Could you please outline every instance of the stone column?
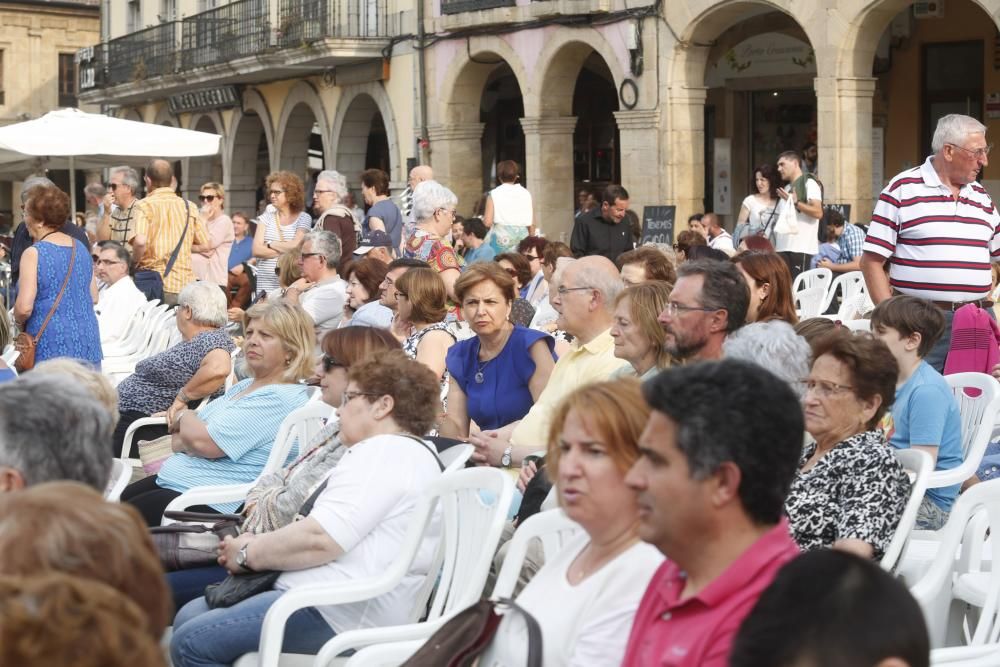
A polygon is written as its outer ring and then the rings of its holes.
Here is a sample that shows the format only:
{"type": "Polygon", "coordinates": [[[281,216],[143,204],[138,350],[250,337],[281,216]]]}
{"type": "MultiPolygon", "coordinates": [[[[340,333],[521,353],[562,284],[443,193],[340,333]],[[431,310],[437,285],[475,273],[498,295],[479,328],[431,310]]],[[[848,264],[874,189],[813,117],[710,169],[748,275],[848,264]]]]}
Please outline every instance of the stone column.
{"type": "Polygon", "coordinates": [[[429,139],[430,163],[434,171],[435,179],[453,191],[458,197],[458,211],[463,214],[471,214],[474,205],[483,194],[483,186],[481,173],[482,155],[481,140],[484,124],[479,122],[429,126],[428,131],[429,139]]]}
{"type": "Polygon", "coordinates": [[[659,137],[658,130],[659,112],[655,110],[633,110],[614,112],[620,138],[621,174],[621,183],[630,194],[630,207],[642,218],[642,207],[662,204],[659,178],[655,176],[659,170],[659,137]]]}
{"type": "Polygon", "coordinates": [[[568,244],[573,225],[574,195],[573,135],[577,117],[527,117],[520,120],[525,136],[525,170],[527,177],[526,187],[531,191],[537,223],[549,240],[563,240],[568,244]]]}
{"type": "Polygon", "coordinates": [[[819,178],[823,181],[825,202],[851,204],[851,222],[869,222],[873,206],[872,177],[872,110],[876,79],[868,77],[850,78],[823,77],[815,79],[817,101],[819,178]]]}
{"type": "Polygon", "coordinates": [[[667,193],[665,204],[671,204],[677,207],[675,219],[675,234],[686,228],[686,220],[691,214],[703,211],[705,187],[704,175],[705,165],[705,154],[704,109],[707,96],[707,87],[670,86],[669,101],[670,127],[665,145],[667,176],[668,183],[672,186],[667,193]]]}

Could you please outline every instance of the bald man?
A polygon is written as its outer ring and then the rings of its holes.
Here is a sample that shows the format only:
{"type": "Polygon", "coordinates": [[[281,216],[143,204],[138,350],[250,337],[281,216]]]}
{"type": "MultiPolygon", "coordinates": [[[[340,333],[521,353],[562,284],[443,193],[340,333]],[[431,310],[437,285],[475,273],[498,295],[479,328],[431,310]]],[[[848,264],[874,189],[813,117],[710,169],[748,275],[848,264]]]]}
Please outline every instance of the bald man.
{"type": "Polygon", "coordinates": [[[625,288],[615,264],[603,256],[594,255],[577,259],[565,268],[556,294],[551,299],[551,304],[558,313],[557,327],[575,337],[569,352],[560,357],[545,388],[527,415],[516,424],[493,431],[484,431],[470,439],[476,448],[473,458],[480,462],[507,468],[519,466],[523,457],[545,447],[550,421],[557,405],[568,394],[583,385],[608,379],[628,362],[614,357],[614,341],[610,334],[616,297],[625,288]]]}
{"type": "Polygon", "coordinates": [[[408,176],[407,187],[400,196],[401,209],[407,228],[405,231],[413,232],[411,228],[414,222],[412,216],[412,195],[414,190],[418,184],[425,181],[429,181],[434,179],[433,169],[428,165],[418,165],[411,169],[408,176]]]}

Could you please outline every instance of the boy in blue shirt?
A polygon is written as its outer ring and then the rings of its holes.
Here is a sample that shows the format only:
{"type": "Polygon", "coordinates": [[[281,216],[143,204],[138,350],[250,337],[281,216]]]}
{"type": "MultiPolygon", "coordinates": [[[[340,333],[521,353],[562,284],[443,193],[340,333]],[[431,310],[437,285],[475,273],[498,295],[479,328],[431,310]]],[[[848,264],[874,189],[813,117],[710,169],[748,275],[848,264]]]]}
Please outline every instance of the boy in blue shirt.
{"type": "MultiPolygon", "coordinates": [[[[936,305],[926,300],[909,296],[894,296],[880,303],[872,314],[871,323],[872,332],[887,345],[899,366],[895,403],[882,422],[889,445],[901,449],[913,447],[925,451],[935,462],[935,471],[949,470],[960,465],[963,459],[960,411],[951,390],[941,374],[923,360],[942,334],[945,326],[944,317],[936,305]]],[[[916,527],[922,530],[938,530],[944,525],[961,485],[956,485],[928,489],[918,512],[916,527]]]]}

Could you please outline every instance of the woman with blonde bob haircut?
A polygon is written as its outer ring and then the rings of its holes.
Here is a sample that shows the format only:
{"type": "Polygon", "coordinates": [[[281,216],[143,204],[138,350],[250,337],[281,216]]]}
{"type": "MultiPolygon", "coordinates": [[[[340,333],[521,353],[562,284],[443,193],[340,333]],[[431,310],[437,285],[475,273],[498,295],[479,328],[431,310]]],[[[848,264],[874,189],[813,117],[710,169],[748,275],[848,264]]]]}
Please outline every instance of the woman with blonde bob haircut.
{"type": "MultiPolygon", "coordinates": [[[[546,465],[566,515],[584,528],[538,571],[515,601],[538,621],[543,635],[543,663],[548,667],[585,664],[616,665],[622,661],[634,614],[649,582],[663,558],[656,548],[642,541],[638,536],[639,510],[636,495],[625,483],[625,475],[639,456],[639,439],[651,411],[641,395],[639,382],[631,378],[587,385],[567,396],[556,408],[551,424],[546,465]]],[[[504,617],[482,664],[524,664],[525,642],[520,618],[513,614],[504,617]]]]}
{"type": "MultiPolygon", "coordinates": [[[[122,500],[134,504],[140,511],[150,526],[159,525],[165,508],[174,498],[193,487],[254,482],[262,471],[284,417],[308,400],[306,389],[299,381],[311,376],[314,368],[315,332],[311,318],[300,306],[281,301],[260,303],[250,308],[245,315],[244,357],[250,377],[234,385],[221,397],[209,403],[198,411],[184,410],[177,413],[170,425],[174,455],[164,462],[157,475],[133,483],[122,493],[122,500]]],[[[239,503],[222,503],[211,508],[223,512],[234,512],[239,503]]]]}
{"type": "Polygon", "coordinates": [[[659,281],[650,281],[627,288],[616,297],[613,323],[610,332],[614,342],[614,355],[629,362],[630,366],[623,367],[617,374],[621,376],[635,376],[645,381],[672,364],[672,356],[664,349],[665,333],[657,318],[666,306],[672,289],[670,283],[659,281]]]}
{"type": "MultiPolygon", "coordinates": [[[[48,573],[61,572],[78,579],[96,581],[115,589],[134,602],[144,613],[143,631],[157,641],[171,620],[172,610],[170,596],[159,559],[148,530],[136,510],[128,505],[107,502],[93,489],[75,482],[48,482],[14,493],[0,494],[0,574],[26,578],[48,573]]],[[[49,631],[59,635],[60,628],[54,626],[49,631]]]]}
{"type": "Polygon", "coordinates": [[[403,342],[402,349],[410,357],[424,364],[434,372],[441,382],[441,397],[443,402],[447,396],[449,377],[446,365],[446,354],[456,340],[444,321],[447,313],[447,293],[445,283],[437,271],[429,268],[417,268],[407,271],[395,281],[395,294],[397,301],[397,315],[399,320],[410,323],[413,333],[403,342]]]}

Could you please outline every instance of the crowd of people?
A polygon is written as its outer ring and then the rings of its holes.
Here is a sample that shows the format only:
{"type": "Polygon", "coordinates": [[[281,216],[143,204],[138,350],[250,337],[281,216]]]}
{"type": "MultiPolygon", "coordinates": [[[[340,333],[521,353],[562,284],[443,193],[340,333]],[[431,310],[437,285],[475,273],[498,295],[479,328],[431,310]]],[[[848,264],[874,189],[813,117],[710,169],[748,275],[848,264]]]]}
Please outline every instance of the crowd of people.
{"type": "MultiPolygon", "coordinates": [[[[544,665],[810,665],[820,652],[837,652],[843,664],[928,666],[928,638],[918,607],[903,586],[879,566],[912,498],[911,480],[895,450],[925,451],[939,472],[963,463],[961,416],[941,370],[963,357],[950,332],[965,325],[956,312],[968,305],[991,308],[989,266],[1000,253],[1000,216],[973,176],[988,161],[984,127],[964,116],[942,119],[927,163],[890,181],[866,232],[839,217],[822,229],[822,187],[794,151],[754,170],[756,192],[744,200],[732,232],[714,212],[691,218],[672,246],[634,244],[625,187],[611,184],[596,198],[582,192],[569,245],[542,238],[516,162],[502,161],[480,217],[459,219],[457,198],[424,164],[415,168],[397,205],[384,172],[370,169],[359,175],[367,214],[358,219],[342,173],[320,171],[311,189],[289,171],[267,176],[265,211],[226,215],[222,185],[204,183],[197,206],[174,195],[171,164],[155,159],[145,171],[146,198],[133,168],[112,169],[94,245],[67,232],[68,197],[48,181],[33,182],[23,194],[28,243],[21,251],[13,323],[37,338],[36,368],[19,376],[0,367],[0,492],[0,567],[0,628],[32,637],[31,605],[89,617],[105,641],[92,664],[162,664],[154,645],[169,624],[173,665],[227,665],[257,648],[266,611],[290,589],[371,578],[394,562],[423,493],[445,470],[438,454],[459,441],[474,446],[469,464],[506,470],[518,481],[505,540],[536,512],[558,505],[581,530],[556,554],[530,553],[515,601],[541,626],[544,665]],[[239,516],[241,534],[220,540],[216,561],[164,573],[146,527],[160,526],[169,503],[195,487],[249,484],[245,498],[190,509],[239,516]],[[815,262],[837,272],[863,270],[874,303],[867,332],[856,333],[829,317],[799,319],[792,279],[814,263],[822,230],[843,250],[815,262]],[[147,297],[173,305],[180,343],[142,361],[114,388],[100,370],[102,350],[112,356],[147,297]],[[154,415],[163,425],[143,427],[132,443],[165,438],[171,450],[152,473],[124,488],[119,505],[102,501],[115,459],[139,454],[123,450],[130,424],[154,415]],[[285,419],[310,401],[311,391],[331,410],[326,426],[292,452],[277,472],[261,475],[285,419]],[[205,590],[234,574],[274,572],[266,585],[227,606],[205,590]],[[970,237],[961,264],[930,259],[949,234],[970,237]],[[927,211],[957,204],[977,225],[942,222],[927,211]],[[915,202],[921,192],[952,192],[947,204],[915,202]],[[880,640],[870,629],[903,620],[907,627],[880,640]]],[[[407,622],[431,566],[441,527],[433,522],[400,584],[370,601],[314,607],[293,614],[285,628],[284,651],[315,654],[336,633],[407,622]]],[[[479,664],[525,664],[527,629],[518,615],[506,614],[479,664]]],[[[963,484],[926,490],[914,524],[925,531],[943,528],[963,484]]],[[[17,664],[56,664],[76,635],[46,638],[17,664]]],[[[0,344],[11,341],[11,322],[3,322],[0,344]]],[[[2,652],[28,651],[4,639],[2,652]]],[[[983,469],[966,486],[992,477],[983,469]]]]}

